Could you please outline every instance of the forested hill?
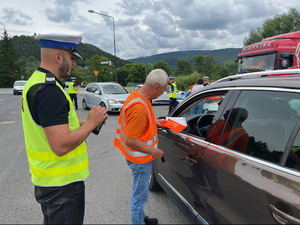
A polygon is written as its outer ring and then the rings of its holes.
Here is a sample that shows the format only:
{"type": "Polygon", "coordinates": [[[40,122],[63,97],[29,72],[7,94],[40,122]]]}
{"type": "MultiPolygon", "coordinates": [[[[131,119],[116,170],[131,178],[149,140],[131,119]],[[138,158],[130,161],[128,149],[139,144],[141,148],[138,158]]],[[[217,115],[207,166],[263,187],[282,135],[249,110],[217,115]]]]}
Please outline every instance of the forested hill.
{"type": "MultiPolygon", "coordinates": [[[[188,61],[191,65],[194,65],[194,57],[198,55],[209,56],[214,56],[214,63],[223,63],[226,61],[235,61],[235,60],[241,49],[239,48],[227,48],[229,49],[211,50],[204,50],[182,51],[172,52],[137,58],[128,60],[124,60],[117,57],[117,67],[119,68],[123,66],[128,63],[140,63],[145,64],[152,63],[159,61],[164,61],[168,63],[173,71],[175,71],[178,59],[184,59],[188,61]]],[[[14,36],[12,39],[16,50],[18,54],[21,58],[21,61],[28,65],[36,66],[40,60],[40,50],[38,41],[32,36],[26,36],[23,35],[19,36],[14,36]]],[[[83,60],[77,60],[77,64],[84,67],[88,64],[86,60],[90,58],[94,55],[102,55],[106,57],[114,63],[114,56],[106,52],[91,44],[83,43],[78,46],[79,53],[83,58],[83,60]]]]}
{"type": "Polygon", "coordinates": [[[150,63],[152,64],[157,61],[164,61],[168,63],[173,71],[175,71],[177,62],[179,58],[187,60],[191,65],[194,65],[194,57],[198,55],[209,56],[213,56],[214,58],[214,62],[218,64],[219,63],[223,63],[226,61],[235,61],[237,57],[237,56],[240,52],[241,48],[226,48],[228,49],[210,50],[199,50],[183,51],[179,51],[160,54],[152,55],[153,56],[141,57],[127,60],[134,63],[141,63],[145,64],[150,63]]]}
{"type": "MultiPolygon", "coordinates": [[[[39,42],[32,36],[26,36],[23,35],[19,36],[15,36],[12,38],[14,46],[18,54],[21,58],[21,60],[27,64],[28,61],[32,62],[35,61],[40,61],[40,53],[39,42]]],[[[90,58],[94,55],[102,55],[106,57],[114,63],[114,55],[112,55],[104,51],[93,45],[85,43],[81,43],[78,47],[80,54],[83,58],[83,60],[79,60],[78,59],[77,64],[83,67],[87,64],[86,60],[90,58]]],[[[120,67],[124,66],[125,64],[129,63],[128,61],[124,60],[121,59],[117,57],[117,66],[120,67]]]]}

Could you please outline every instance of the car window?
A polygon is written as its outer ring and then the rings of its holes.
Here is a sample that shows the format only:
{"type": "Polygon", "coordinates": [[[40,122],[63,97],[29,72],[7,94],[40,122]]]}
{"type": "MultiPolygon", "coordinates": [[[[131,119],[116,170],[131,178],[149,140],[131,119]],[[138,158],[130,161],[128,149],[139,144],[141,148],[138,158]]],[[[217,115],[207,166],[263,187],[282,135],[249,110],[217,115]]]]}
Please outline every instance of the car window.
{"type": "Polygon", "coordinates": [[[87,92],[93,92],[93,85],[88,85],[86,89],[87,92]]]}
{"type": "Polygon", "coordinates": [[[208,134],[211,142],[222,145],[241,152],[275,163],[279,163],[289,138],[297,121],[297,111],[291,107],[291,101],[300,99],[300,94],[295,93],[268,91],[243,91],[237,100],[233,108],[224,112],[221,118],[213,129],[210,129],[211,134],[208,134]]]}
{"type": "Polygon", "coordinates": [[[122,86],[113,84],[105,84],[107,85],[102,85],[103,92],[106,94],[126,94],[128,93],[122,86]]]}
{"type": "Polygon", "coordinates": [[[290,150],[285,166],[296,170],[299,171],[300,171],[300,133],[299,131],[297,136],[290,150]]]}
{"type": "Polygon", "coordinates": [[[191,102],[190,106],[181,113],[180,116],[185,117],[185,118],[187,122],[187,128],[182,132],[185,133],[196,135],[202,137],[206,137],[207,133],[207,131],[213,120],[214,116],[218,110],[220,105],[222,101],[225,97],[225,94],[220,95],[220,94],[216,95],[212,95],[201,98],[196,101],[193,102],[193,99],[190,100],[191,102]]]}
{"type": "Polygon", "coordinates": [[[93,92],[97,92],[96,91],[100,93],[101,93],[100,87],[97,85],[95,85],[94,90],[93,92]]]}

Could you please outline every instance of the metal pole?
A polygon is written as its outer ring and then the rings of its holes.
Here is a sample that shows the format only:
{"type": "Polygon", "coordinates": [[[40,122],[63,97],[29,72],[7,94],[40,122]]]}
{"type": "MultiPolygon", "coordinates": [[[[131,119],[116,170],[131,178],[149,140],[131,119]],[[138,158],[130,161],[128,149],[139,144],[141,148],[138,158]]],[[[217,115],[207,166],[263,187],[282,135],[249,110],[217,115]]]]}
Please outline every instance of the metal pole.
{"type": "Polygon", "coordinates": [[[116,82],[118,82],[117,75],[117,65],[116,50],[115,34],[115,29],[114,18],[112,16],[97,12],[96,12],[93,10],[88,10],[88,12],[97,14],[111,18],[113,22],[113,33],[114,49],[114,54],[115,70],[115,78],[116,82]]]}

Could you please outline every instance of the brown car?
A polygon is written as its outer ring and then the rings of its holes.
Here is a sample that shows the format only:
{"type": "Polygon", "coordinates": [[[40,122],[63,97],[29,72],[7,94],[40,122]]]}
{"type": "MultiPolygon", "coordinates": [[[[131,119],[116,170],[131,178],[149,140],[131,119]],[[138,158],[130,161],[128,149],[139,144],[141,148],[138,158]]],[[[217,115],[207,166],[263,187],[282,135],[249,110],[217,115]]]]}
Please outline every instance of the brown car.
{"type": "MultiPolygon", "coordinates": [[[[153,191],[163,189],[171,196],[191,223],[216,224],[273,224],[300,223],[300,87],[300,77],[291,75],[275,77],[260,73],[259,75],[239,75],[239,79],[227,79],[223,82],[217,82],[202,89],[186,99],[171,112],[170,117],[184,117],[188,127],[178,134],[165,127],[159,127],[159,148],[164,151],[165,162],[155,160],[149,188],[153,191]]],[[[291,73],[291,69],[281,73],[291,73]]],[[[299,74],[300,70],[292,70],[299,74]]],[[[268,71],[268,75],[273,72],[268,71]]]]}

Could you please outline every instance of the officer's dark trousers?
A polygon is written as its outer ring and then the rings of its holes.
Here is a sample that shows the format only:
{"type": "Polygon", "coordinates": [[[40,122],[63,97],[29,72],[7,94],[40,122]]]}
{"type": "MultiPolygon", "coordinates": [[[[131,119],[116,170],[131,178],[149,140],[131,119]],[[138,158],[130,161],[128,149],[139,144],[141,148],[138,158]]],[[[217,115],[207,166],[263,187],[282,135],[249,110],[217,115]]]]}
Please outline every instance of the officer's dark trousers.
{"type": "Polygon", "coordinates": [[[178,104],[177,99],[175,98],[170,98],[169,103],[169,114],[171,112],[173,108],[175,108],[178,104]]]}
{"type": "Polygon", "coordinates": [[[44,215],[44,224],[83,224],[84,217],[85,201],[85,186],[83,181],[79,181],[60,187],[43,187],[35,186],[35,197],[37,201],[41,204],[42,211],[44,215]]]}
{"type": "Polygon", "coordinates": [[[73,103],[74,100],[75,108],[78,109],[77,96],[77,94],[69,94],[70,97],[73,103]]]}

